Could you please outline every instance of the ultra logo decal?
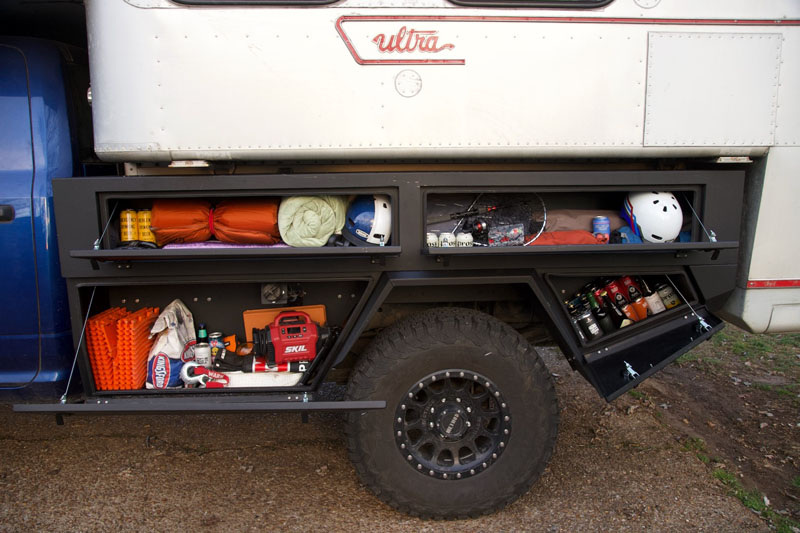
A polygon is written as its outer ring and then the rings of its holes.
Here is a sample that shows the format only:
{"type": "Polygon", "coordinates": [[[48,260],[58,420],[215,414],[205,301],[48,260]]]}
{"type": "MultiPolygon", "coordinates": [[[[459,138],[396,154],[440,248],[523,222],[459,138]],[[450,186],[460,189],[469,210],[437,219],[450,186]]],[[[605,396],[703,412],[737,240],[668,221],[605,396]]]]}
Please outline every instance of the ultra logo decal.
{"type": "Polygon", "coordinates": [[[464,65],[466,60],[452,57],[456,45],[440,33],[440,30],[431,26],[435,23],[426,17],[416,17],[343,16],[338,19],[336,25],[337,30],[356,62],[363,65],[464,65]]]}
{"type": "Polygon", "coordinates": [[[403,25],[398,31],[396,35],[392,35],[387,39],[386,35],[381,33],[371,40],[378,46],[379,51],[383,53],[392,52],[404,53],[417,51],[430,53],[434,53],[455,48],[453,44],[445,44],[439,45],[438,40],[438,31],[430,31],[410,29],[403,25]]]}

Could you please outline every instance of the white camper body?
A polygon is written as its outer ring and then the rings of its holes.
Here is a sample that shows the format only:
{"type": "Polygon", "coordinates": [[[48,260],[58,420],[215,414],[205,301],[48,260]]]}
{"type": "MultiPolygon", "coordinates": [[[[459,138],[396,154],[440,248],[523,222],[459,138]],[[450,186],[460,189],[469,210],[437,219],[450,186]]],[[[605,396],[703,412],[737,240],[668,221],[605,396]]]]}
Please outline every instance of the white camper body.
{"type": "Polygon", "coordinates": [[[714,158],[750,158],[739,286],[726,307],[726,318],[757,332],[800,330],[800,213],[795,206],[800,190],[800,6],[791,0],[618,0],[594,9],[561,9],[465,7],[444,0],[392,1],[351,0],[316,6],[235,5],[234,1],[199,6],[165,0],[87,0],[96,153],[105,160],[148,164],[190,160],[251,162],[325,160],[385,161],[446,159],[466,162],[504,158],[527,163],[556,158],[570,161],[714,158]]]}

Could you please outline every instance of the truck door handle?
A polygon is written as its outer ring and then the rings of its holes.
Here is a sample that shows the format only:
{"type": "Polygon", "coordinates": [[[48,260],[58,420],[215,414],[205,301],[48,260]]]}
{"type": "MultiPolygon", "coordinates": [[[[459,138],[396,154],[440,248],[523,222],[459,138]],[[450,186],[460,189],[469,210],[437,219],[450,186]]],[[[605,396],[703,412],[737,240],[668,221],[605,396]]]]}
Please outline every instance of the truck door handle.
{"type": "Polygon", "coordinates": [[[15,211],[13,205],[0,205],[0,222],[9,222],[15,219],[15,211]]]}

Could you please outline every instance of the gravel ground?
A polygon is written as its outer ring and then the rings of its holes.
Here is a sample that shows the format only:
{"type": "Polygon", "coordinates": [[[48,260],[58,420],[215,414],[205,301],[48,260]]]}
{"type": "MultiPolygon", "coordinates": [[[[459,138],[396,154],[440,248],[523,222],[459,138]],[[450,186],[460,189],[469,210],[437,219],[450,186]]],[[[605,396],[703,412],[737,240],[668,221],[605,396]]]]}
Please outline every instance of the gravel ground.
{"type": "Polygon", "coordinates": [[[398,513],[381,503],[359,482],[348,461],[343,440],[343,416],[335,414],[313,414],[305,425],[298,414],[231,415],[97,416],[67,417],[65,426],[57,426],[52,415],[13,414],[8,406],[0,407],[0,440],[3,450],[0,466],[0,531],[163,531],[187,528],[203,531],[515,531],[768,531],[767,525],[733,498],[695,455],[682,447],[673,430],[628,395],[608,405],[550,349],[544,349],[544,358],[557,377],[562,417],[559,439],[551,464],[532,490],[503,511],[479,519],[447,522],[426,522],[398,513]]]}

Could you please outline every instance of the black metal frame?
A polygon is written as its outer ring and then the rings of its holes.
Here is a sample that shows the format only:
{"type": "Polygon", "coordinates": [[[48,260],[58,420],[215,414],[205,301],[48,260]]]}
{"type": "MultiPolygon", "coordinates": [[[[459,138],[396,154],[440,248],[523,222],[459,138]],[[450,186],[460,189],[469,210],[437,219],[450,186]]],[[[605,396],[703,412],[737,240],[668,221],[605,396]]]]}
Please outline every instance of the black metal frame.
{"type": "MultiPolygon", "coordinates": [[[[256,283],[263,281],[335,282],[339,280],[362,280],[366,285],[332,350],[313,377],[283,392],[304,394],[316,391],[330,370],[344,360],[373,317],[395,288],[411,287],[518,286],[529,287],[539,314],[570,361],[607,399],[621,393],[600,384],[591,360],[586,357],[592,347],[581,346],[552,288],[544,280],[545,273],[580,276],[607,273],[640,273],[683,272],[697,287],[696,305],[705,302],[704,291],[714,272],[735,270],[740,219],[734,206],[741,204],[744,175],[743,171],[723,171],[400,172],[309,175],[270,175],[71,178],[54,181],[56,216],[63,274],[68,280],[74,335],[77,340],[86,309],[80,293],[84,288],[167,284],[256,283]],[[389,193],[393,204],[393,230],[391,246],[362,248],[281,249],[246,251],[91,250],[91,245],[107,222],[114,202],[171,196],[191,197],[284,196],[295,194],[366,194],[389,193]],[[564,192],[619,191],[626,190],[691,190],[695,209],[703,215],[705,225],[716,230],[720,241],[664,244],[534,247],[507,249],[428,249],[425,244],[426,201],[429,194],[476,192],[564,192]],[[691,274],[696,269],[704,269],[703,283],[698,284],[691,274]]],[[[161,394],[144,390],[139,397],[158,404],[160,397],[166,411],[186,399],[224,397],[212,391],[180,391],[161,394]]],[[[643,342],[654,335],[632,333],[618,335],[603,344],[603,349],[621,350],[634,339],[643,342]]],[[[78,362],[85,382],[90,382],[91,375],[85,353],[78,362]]],[[[712,289],[715,298],[733,289],[732,281],[712,289]]],[[[89,398],[107,396],[88,387],[89,398]]],[[[676,318],[662,323],[676,329],[676,318]]],[[[242,395],[264,392],[245,389],[242,395]]],[[[271,409],[271,403],[264,399],[263,407],[271,409]]],[[[103,243],[107,247],[112,243],[107,236],[103,243]]],[[[707,313],[700,304],[697,312],[707,313]]]]}
{"type": "Polygon", "coordinates": [[[386,401],[314,401],[299,395],[283,396],[279,399],[273,396],[249,396],[243,399],[214,397],[174,398],[155,397],[145,398],[118,398],[98,399],[81,403],[49,404],[36,403],[13,405],[16,412],[129,414],[150,412],[163,413],[204,413],[208,412],[229,413],[272,411],[297,412],[322,411],[359,411],[386,408],[386,401]]]}

